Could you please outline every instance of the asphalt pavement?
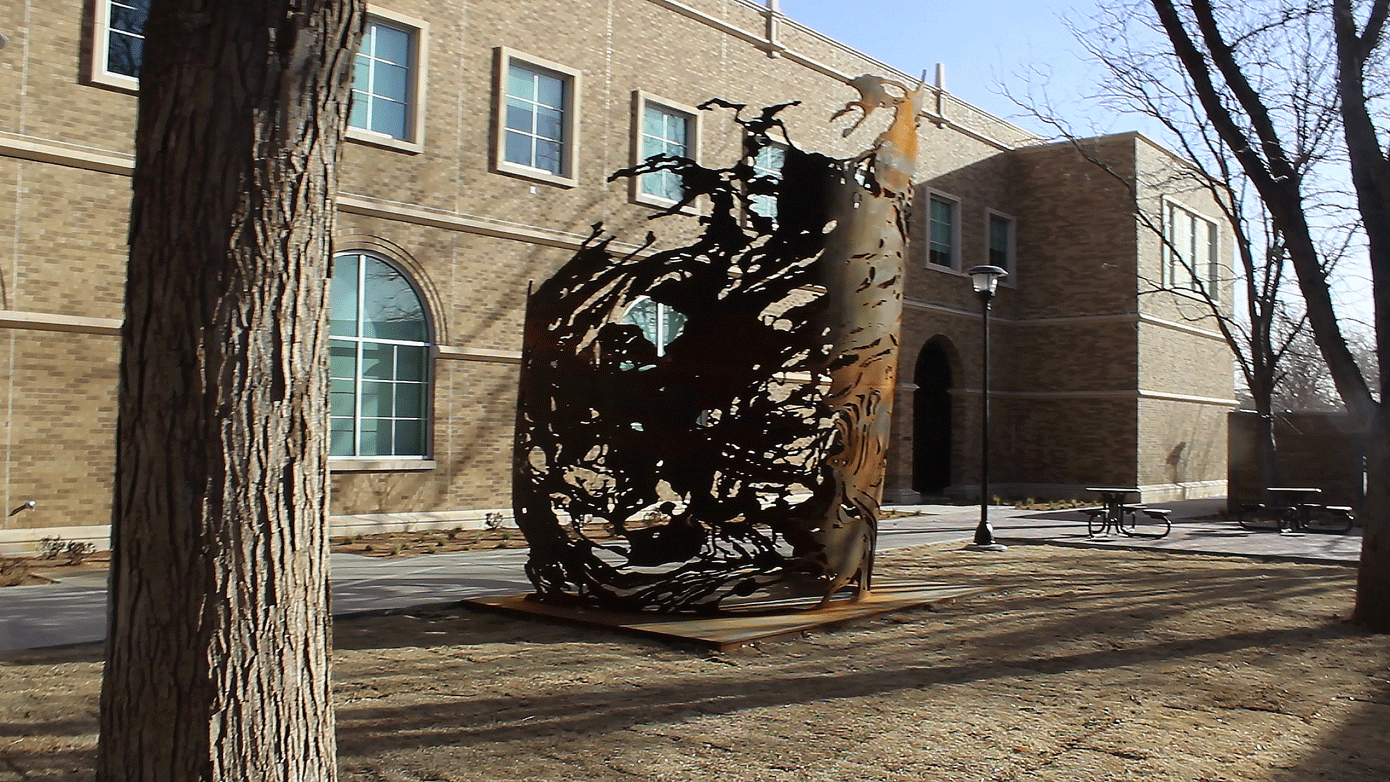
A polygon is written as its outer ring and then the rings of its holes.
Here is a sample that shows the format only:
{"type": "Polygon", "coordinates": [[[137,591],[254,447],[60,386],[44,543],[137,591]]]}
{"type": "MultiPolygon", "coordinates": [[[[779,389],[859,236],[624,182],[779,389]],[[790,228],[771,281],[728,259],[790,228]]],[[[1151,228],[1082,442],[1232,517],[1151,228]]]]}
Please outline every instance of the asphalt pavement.
{"type": "MultiPolygon", "coordinates": [[[[1359,527],[1347,534],[1261,532],[1245,530],[1234,523],[1215,518],[1224,499],[1162,503],[1173,510],[1173,533],[1157,541],[1122,536],[1089,538],[1083,516],[1075,511],[1031,511],[1001,506],[989,508],[990,524],[999,543],[1041,543],[1087,547],[1115,547],[1238,556],[1317,563],[1356,564],[1360,549],[1359,527]]],[[[332,609],[335,617],[452,603],[467,598],[531,592],[523,569],[527,554],[525,548],[479,552],[463,552],[404,558],[382,558],[333,553],[331,563],[332,609]]],[[[105,638],[105,572],[87,571],[51,584],[0,588],[0,652],[98,642],[105,638]]],[[[880,526],[878,550],[970,543],[979,521],[979,506],[891,506],[891,510],[921,514],[885,519],[880,526]]],[[[1007,556],[1007,552],[981,552],[979,556],[1007,556]]]]}

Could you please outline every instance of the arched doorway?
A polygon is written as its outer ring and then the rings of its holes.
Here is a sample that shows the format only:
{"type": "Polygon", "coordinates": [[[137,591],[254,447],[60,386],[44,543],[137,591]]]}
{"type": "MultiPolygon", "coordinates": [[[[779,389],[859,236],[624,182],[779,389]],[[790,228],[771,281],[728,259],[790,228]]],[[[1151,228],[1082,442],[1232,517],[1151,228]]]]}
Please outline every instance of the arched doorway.
{"type": "Polygon", "coordinates": [[[924,345],[916,362],[914,376],[913,442],[913,490],[921,494],[940,495],[951,483],[952,406],[951,398],[952,374],[948,351],[949,342],[942,337],[934,337],[924,345]]]}

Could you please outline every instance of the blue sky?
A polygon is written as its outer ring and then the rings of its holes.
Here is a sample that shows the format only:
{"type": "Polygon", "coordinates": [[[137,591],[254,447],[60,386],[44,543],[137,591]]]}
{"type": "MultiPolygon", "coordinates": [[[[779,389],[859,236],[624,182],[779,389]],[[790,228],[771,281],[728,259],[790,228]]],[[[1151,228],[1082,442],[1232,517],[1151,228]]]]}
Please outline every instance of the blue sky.
{"type": "MultiPolygon", "coordinates": [[[[1008,98],[1000,94],[1005,89],[1019,97],[1044,90],[1052,104],[1080,136],[1140,129],[1162,143],[1164,136],[1143,118],[1099,111],[1084,98],[1094,92],[1097,74],[1063,20],[1070,19],[1084,30],[1104,0],[1066,0],[1031,2],[1027,0],[780,0],[783,14],[913,76],[926,72],[931,80],[938,62],[946,65],[946,89],[961,99],[1046,137],[1056,133],[1029,117],[1008,98]]],[[[1343,270],[1343,282],[1333,288],[1345,316],[1362,321],[1370,320],[1368,277],[1358,264],[1343,270]]]]}
{"type": "Polygon", "coordinates": [[[1010,100],[998,94],[1002,85],[1022,96],[1031,87],[1045,87],[1055,104],[1072,107],[1077,122],[1096,121],[1101,131],[1118,131],[1135,127],[1113,117],[1090,117],[1077,98],[1088,92],[1094,79],[1071,32],[1065,26],[1061,17],[1072,16],[1084,22],[1095,6],[1094,0],[1076,0],[1051,3],[1012,0],[780,0],[783,14],[912,75],[926,71],[931,80],[938,62],[946,64],[946,90],[967,102],[1040,133],[1044,129],[1024,116],[1010,100]]]}

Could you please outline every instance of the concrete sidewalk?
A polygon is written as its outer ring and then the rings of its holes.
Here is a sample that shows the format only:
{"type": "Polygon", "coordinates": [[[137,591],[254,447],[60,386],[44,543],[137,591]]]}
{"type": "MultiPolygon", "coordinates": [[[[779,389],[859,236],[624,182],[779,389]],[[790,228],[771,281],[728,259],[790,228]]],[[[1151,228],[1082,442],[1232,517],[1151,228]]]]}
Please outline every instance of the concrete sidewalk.
{"type": "MultiPolygon", "coordinates": [[[[1073,511],[1036,512],[996,506],[990,509],[991,525],[1001,543],[1028,542],[1097,547],[1118,547],[1282,559],[1306,562],[1356,564],[1360,549],[1359,527],[1347,535],[1245,531],[1233,522],[1208,520],[1225,502],[1219,499],[1163,503],[1174,511],[1173,533],[1160,541],[1129,538],[1088,538],[1084,517],[1073,511]]],[[[531,586],[524,574],[526,549],[467,552],[394,559],[334,554],[331,561],[333,614],[339,616],[454,602],[464,598],[530,592],[531,586]]],[[[99,642],[105,637],[105,574],[94,571],[55,584],[4,588],[0,593],[0,651],[99,642]]],[[[891,509],[923,514],[885,520],[880,527],[879,552],[916,546],[968,543],[979,520],[979,506],[896,506],[891,509]]],[[[1008,556],[1004,553],[982,553],[981,556],[1008,556]]]]}

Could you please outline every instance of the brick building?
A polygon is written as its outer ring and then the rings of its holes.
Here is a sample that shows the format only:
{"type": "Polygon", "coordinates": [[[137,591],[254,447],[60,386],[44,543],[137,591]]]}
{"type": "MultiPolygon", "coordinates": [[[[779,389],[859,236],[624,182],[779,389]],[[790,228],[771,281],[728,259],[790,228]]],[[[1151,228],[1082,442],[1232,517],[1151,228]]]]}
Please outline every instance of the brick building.
{"type": "MultiPolygon", "coordinates": [[[[826,119],[855,94],[844,83],[861,72],[916,80],[779,15],[774,5],[742,0],[615,0],[605,3],[522,0],[384,0],[370,5],[370,28],[357,62],[352,128],[342,167],[333,287],[333,510],[335,528],[403,523],[471,524],[509,507],[508,464],[524,291],[568,258],[597,219],[630,244],[653,228],[670,244],[695,229],[692,218],[646,219],[671,196],[669,181],[606,182],[609,173],[659,150],[724,165],[739,155],[740,130],[726,113],[691,108],[713,95],[754,106],[802,100],[785,114],[794,143],[845,157],[863,148],[880,128],[868,126],[846,141],[826,119]]],[[[1085,146],[1113,172],[1107,174],[1068,144],[1048,144],[937,89],[924,118],[889,498],[972,494],[977,484],[980,314],[963,269],[991,261],[1010,270],[994,308],[992,484],[1000,496],[1078,496],[1086,484],[1139,484],[1147,501],[1223,493],[1227,411],[1234,405],[1228,351],[1190,295],[1146,293],[1157,283],[1197,284],[1134,211],[1150,215],[1214,284],[1231,248],[1211,200],[1164,184],[1181,161],[1136,133],[1107,136],[1085,146]]],[[[35,499],[34,508],[0,520],[0,543],[18,544],[45,535],[100,538],[108,521],[126,230],[144,0],[0,0],[7,45],[0,53],[0,228],[6,260],[0,267],[0,497],[6,510],[35,499]]]]}

